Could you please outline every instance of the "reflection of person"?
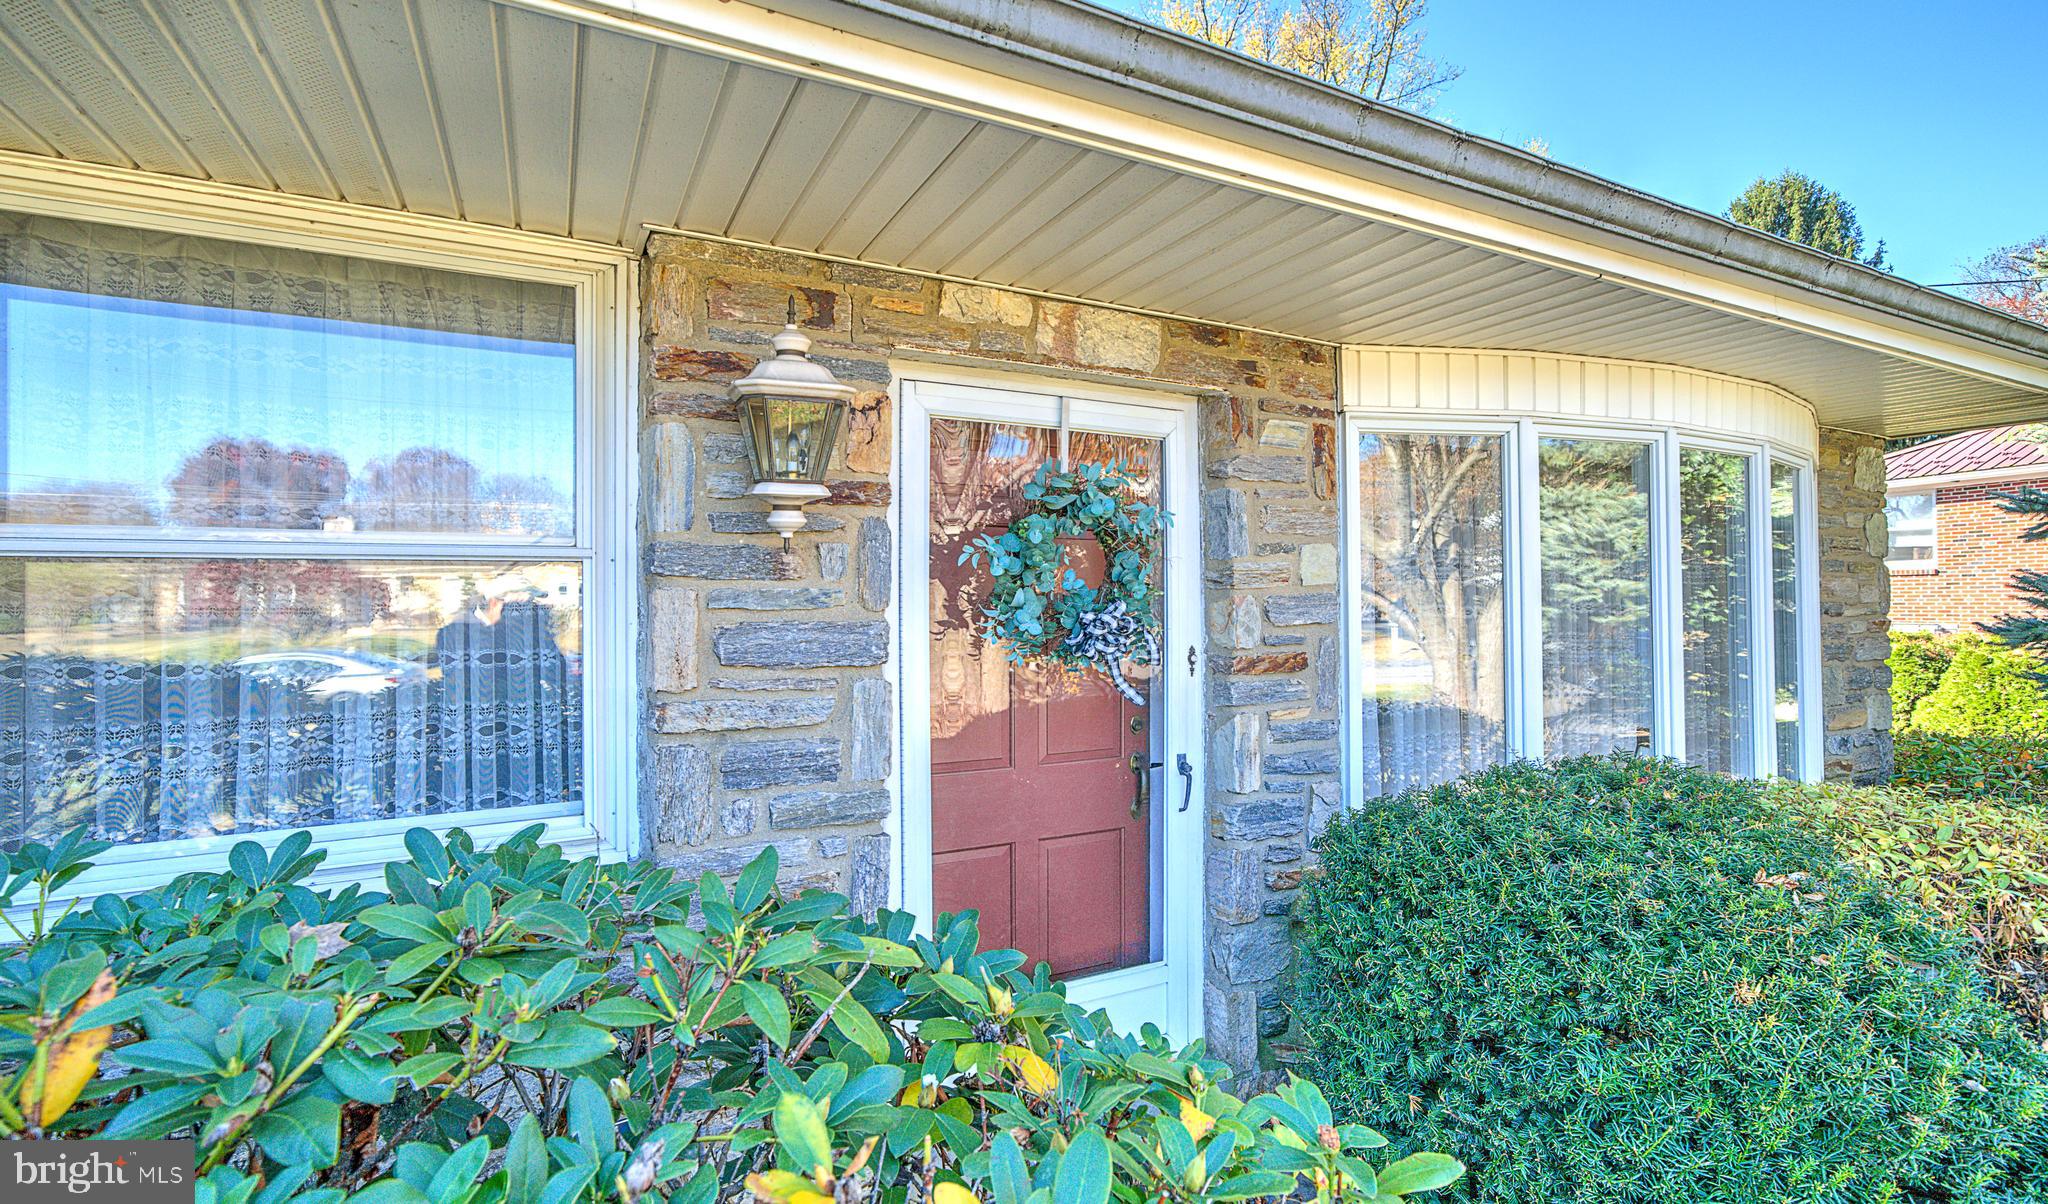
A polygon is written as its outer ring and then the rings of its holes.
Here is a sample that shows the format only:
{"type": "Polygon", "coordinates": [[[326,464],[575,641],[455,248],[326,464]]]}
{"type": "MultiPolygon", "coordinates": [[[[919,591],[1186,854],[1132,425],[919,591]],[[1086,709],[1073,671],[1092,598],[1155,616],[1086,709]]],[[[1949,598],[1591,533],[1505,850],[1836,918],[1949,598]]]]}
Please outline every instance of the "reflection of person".
{"type": "Polygon", "coordinates": [[[536,761],[559,743],[544,731],[552,720],[559,720],[567,662],[555,640],[550,612],[534,600],[532,586],[516,577],[481,590],[464,614],[437,630],[431,659],[437,681],[431,713],[428,748],[430,808],[437,811],[505,806],[541,800],[536,761]]]}

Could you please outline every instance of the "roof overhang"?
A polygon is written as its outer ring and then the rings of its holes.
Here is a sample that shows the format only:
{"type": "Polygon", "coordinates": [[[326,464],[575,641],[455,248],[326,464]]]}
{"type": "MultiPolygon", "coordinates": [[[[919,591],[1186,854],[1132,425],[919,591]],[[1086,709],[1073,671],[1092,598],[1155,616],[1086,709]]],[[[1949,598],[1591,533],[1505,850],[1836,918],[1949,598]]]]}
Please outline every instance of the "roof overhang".
{"type": "Polygon", "coordinates": [[[631,246],[655,226],[1333,343],[1533,350],[1674,363],[1771,383],[1812,402],[1822,423],[1887,435],[1953,429],[2048,416],[2048,330],[1845,262],[1069,0],[481,0],[248,3],[196,0],[175,8],[96,9],[88,22],[69,4],[0,8],[0,147],[631,246]]]}

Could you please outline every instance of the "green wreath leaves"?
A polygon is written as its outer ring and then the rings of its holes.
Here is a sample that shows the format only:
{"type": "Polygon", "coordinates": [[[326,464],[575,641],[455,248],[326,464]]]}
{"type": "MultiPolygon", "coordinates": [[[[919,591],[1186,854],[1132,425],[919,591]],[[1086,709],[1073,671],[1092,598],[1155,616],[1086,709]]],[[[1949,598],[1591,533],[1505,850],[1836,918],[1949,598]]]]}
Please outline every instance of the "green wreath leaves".
{"type": "Polygon", "coordinates": [[[1172,520],[1164,511],[1138,499],[1135,482],[1121,463],[1079,465],[1064,471],[1049,461],[1021,491],[1033,507],[1014,521],[1002,535],[977,537],[961,554],[959,563],[980,565],[985,556],[993,584],[985,614],[984,636],[1002,646],[1012,663],[1050,663],[1074,670],[1094,668],[1105,673],[1127,699],[1140,706],[1144,698],[1122,677],[1123,662],[1146,664],[1158,661],[1159,599],[1152,573],[1165,526],[1172,520]],[[1092,536],[1105,552],[1106,572],[1101,586],[1089,586],[1067,565],[1064,538],[1092,536]]]}

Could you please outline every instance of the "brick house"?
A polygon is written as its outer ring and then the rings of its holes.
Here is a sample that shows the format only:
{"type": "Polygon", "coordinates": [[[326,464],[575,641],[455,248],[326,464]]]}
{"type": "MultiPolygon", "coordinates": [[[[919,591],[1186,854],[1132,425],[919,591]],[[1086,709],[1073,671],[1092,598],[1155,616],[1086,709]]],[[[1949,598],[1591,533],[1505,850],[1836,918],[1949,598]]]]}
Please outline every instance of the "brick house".
{"type": "Polygon", "coordinates": [[[2048,444],[2036,438],[2044,428],[2031,424],[2012,424],[1948,435],[1886,454],[1888,549],[1892,624],[1901,629],[1966,632],[2015,609],[2010,581],[2015,570],[2048,568],[2048,544],[2023,542],[2019,537],[2032,520],[2003,511],[1997,495],[2023,487],[2048,488],[2048,444]]]}
{"type": "Polygon", "coordinates": [[[0,5],[0,725],[0,842],[86,825],[116,846],[77,891],[129,890],[224,861],[233,841],[315,829],[333,880],[374,880],[408,827],[462,828],[485,844],[537,823],[569,852],[729,874],[771,844],[789,881],[847,892],[861,908],[980,909],[986,936],[1050,961],[1079,997],[1253,1067],[1277,1027],[1290,900],[1339,808],[1514,757],[1652,751],[1741,775],[1879,779],[1890,771],[1884,439],[2048,413],[2048,330],[1068,0],[359,0],[343,5],[193,0],[170,7],[0,5]],[[1010,666],[975,628],[987,583],[958,553],[1025,512],[1020,486],[1045,464],[1114,462],[1174,518],[1158,563],[1164,655],[1134,672],[1142,706],[1099,681],[1010,666]],[[854,393],[819,498],[785,544],[761,500],[732,384],[773,359],[790,307],[812,357],[854,393]]]}

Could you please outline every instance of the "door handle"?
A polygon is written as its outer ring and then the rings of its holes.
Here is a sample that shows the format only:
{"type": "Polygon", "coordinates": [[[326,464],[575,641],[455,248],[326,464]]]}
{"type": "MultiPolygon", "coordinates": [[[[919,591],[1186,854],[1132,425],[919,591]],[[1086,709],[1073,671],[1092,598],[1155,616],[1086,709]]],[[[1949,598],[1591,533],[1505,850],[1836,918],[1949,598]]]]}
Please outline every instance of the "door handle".
{"type": "Polygon", "coordinates": [[[1190,805],[1194,777],[1191,763],[1186,753],[1178,753],[1176,757],[1176,769],[1183,781],[1184,789],[1183,800],[1177,809],[1178,813],[1187,811],[1190,805]]]}
{"type": "Polygon", "coordinates": [[[1141,814],[1149,801],[1150,771],[1162,768],[1163,762],[1147,762],[1145,755],[1141,753],[1131,753],[1127,763],[1134,777],[1134,795],[1130,810],[1131,817],[1136,818],[1141,814]]]}

